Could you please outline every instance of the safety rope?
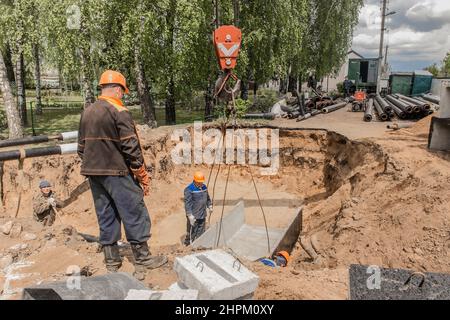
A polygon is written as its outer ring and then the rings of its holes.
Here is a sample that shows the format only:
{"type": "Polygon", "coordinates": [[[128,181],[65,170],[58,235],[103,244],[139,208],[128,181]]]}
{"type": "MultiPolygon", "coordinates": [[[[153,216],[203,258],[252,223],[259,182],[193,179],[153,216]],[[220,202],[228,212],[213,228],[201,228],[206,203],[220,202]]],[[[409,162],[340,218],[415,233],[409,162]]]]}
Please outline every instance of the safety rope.
{"type": "MultiPolygon", "coordinates": [[[[218,247],[220,242],[220,238],[222,230],[223,218],[225,206],[225,203],[227,191],[229,179],[231,169],[231,165],[229,166],[228,167],[228,171],[227,176],[224,193],[222,209],[219,225],[218,235],[217,240],[216,247],[218,247]]],[[[224,236],[224,242],[226,247],[226,239],[224,236]]]]}
{"type": "Polygon", "coordinates": [[[257,187],[255,181],[251,167],[248,164],[248,167],[252,180],[257,197],[261,211],[263,216],[265,227],[266,234],[267,238],[268,254],[270,255],[270,242],[268,229],[266,217],[262,204],[257,187]]]}

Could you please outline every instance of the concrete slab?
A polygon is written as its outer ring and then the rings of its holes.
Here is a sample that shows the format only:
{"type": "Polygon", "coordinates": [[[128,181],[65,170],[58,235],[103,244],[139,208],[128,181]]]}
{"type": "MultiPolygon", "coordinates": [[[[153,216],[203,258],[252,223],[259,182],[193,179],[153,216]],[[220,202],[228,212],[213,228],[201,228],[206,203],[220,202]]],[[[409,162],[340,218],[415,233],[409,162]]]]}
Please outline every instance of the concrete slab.
{"type": "Polygon", "coordinates": [[[208,300],[233,300],[252,295],[259,283],[259,277],[250,271],[244,266],[233,256],[219,249],[219,250],[206,251],[183,257],[175,258],[174,269],[178,276],[179,282],[188,288],[198,290],[198,298],[208,300]]]}
{"type": "Polygon", "coordinates": [[[223,218],[221,227],[219,222],[212,226],[200,237],[193,242],[192,247],[208,249],[217,248],[230,248],[238,257],[252,261],[256,261],[261,258],[272,256],[276,251],[284,250],[290,251],[300,235],[302,217],[302,208],[298,209],[297,214],[293,216],[290,222],[285,229],[269,228],[267,232],[264,226],[258,226],[245,224],[245,209],[244,202],[241,201],[223,218]],[[269,234],[269,246],[267,240],[267,233],[269,234]]]}

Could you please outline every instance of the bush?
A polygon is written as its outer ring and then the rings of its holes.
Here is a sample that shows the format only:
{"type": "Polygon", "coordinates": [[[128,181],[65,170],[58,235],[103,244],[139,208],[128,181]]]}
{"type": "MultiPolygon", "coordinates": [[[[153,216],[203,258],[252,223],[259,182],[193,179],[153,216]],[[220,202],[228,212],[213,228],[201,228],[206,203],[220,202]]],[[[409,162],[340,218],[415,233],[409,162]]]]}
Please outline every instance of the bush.
{"type": "Polygon", "coordinates": [[[344,94],[344,89],[343,82],[339,82],[338,84],[337,82],[337,91],[342,94],[344,94]]]}

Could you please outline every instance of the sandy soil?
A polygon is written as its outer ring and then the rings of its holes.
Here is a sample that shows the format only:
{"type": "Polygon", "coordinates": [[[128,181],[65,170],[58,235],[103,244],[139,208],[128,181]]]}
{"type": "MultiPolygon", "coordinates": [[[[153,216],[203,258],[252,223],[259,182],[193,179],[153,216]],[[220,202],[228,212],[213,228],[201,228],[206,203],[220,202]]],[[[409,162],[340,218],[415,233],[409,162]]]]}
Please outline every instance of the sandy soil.
{"type": "MultiPolygon", "coordinates": [[[[276,176],[269,177],[256,175],[257,186],[271,227],[282,227],[297,207],[304,205],[302,243],[314,247],[319,257],[314,262],[298,242],[292,253],[293,259],[287,268],[271,269],[257,263],[246,263],[261,279],[256,295],[256,299],[346,299],[348,295],[348,265],[356,263],[405,268],[422,271],[448,272],[450,268],[449,199],[443,195],[450,187],[450,169],[448,153],[430,153],[426,148],[430,117],[417,123],[413,128],[390,132],[378,127],[374,131],[359,119],[350,140],[341,135],[323,130],[283,131],[280,135],[281,168],[276,176]]],[[[69,198],[84,179],[79,174],[79,160],[73,156],[26,160],[23,178],[17,170],[17,163],[6,163],[2,179],[4,208],[0,213],[0,224],[13,221],[22,225],[22,235],[16,238],[0,233],[0,260],[10,255],[14,264],[0,269],[0,294],[2,299],[14,299],[20,297],[21,288],[41,282],[65,279],[68,266],[77,265],[88,268],[94,275],[106,273],[97,245],[83,241],[74,230],[97,236],[98,229],[90,191],[82,192],[70,205],[62,210],[60,218],[52,228],[44,228],[31,220],[31,199],[39,180],[46,177],[55,183],[55,189],[65,198],[69,198]],[[14,219],[20,191],[22,195],[18,217],[14,219]],[[36,234],[35,240],[24,240],[25,233],[36,234]],[[13,247],[25,244],[27,248],[13,247]]],[[[169,255],[169,264],[148,274],[145,283],[164,289],[177,280],[172,268],[174,258],[192,252],[181,245],[186,223],[183,210],[182,191],[189,182],[193,171],[201,169],[209,173],[208,167],[173,166],[170,161],[170,151],[173,145],[168,135],[173,128],[160,128],[156,130],[141,130],[147,160],[153,167],[152,194],[145,200],[152,218],[151,248],[154,253],[163,253],[169,255]]],[[[225,203],[225,213],[242,197],[246,203],[246,219],[248,223],[261,224],[262,218],[247,168],[233,166],[226,200],[223,204],[226,173],[224,166],[219,174],[214,192],[215,209],[211,222],[216,222],[225,203]]],[[[348,116],[341,111],[327,115],[328,123],[334,129],[336,122],[345,131],[348,126],[340,121],[348,116]]],[[[126,259],[122,271],[131,272],[134,268],[126,259]]]]}

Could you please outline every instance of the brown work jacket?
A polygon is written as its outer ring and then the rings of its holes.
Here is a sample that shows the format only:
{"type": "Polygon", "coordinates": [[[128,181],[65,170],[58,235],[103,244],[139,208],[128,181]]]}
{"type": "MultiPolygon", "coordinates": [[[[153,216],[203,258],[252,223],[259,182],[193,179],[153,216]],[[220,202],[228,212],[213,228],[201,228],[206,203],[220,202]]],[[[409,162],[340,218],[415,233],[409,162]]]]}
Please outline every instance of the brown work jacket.
{"type": "Polygon", "coordinates": [[[78,154],[82,160],[81,174],[87,176],[103,176],[107,175],[114,176],[125,176],[130,173],[129,168],[137,169],[143,165],[144,161],[136,131],[135,126],[129,111],[119,100],[104,97],[100,97],[97,101],[85,109],[81,115],[78,139],[78,154]]]}
{"type": "Polygon", "coordinates": [[[52,208],[48,202],[48,199],[51,198],[55,199],[57,208],[61,208],[64,206],[64,202],[59,199],[56,194],[52,191],[48,196],[46,196],[41,192],[38,193],[34,196],[32,201],[33,205],[33,215],[35,220],[37,221],[41,221],[48,216],[52,215],[52,208]]]}

